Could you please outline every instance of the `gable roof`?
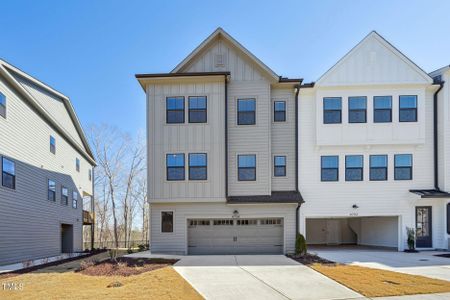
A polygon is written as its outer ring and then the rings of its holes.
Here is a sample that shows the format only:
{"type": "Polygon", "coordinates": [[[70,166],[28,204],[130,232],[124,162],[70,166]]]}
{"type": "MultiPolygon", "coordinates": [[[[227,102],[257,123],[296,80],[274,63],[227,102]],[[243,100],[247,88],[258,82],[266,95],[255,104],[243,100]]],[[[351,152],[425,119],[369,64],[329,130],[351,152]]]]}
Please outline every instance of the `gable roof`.
{"type": "Polygon", "coordinates": [[[10,84],[12,84],[20,93],[45,119],[49,123],[81,154],[93,165],[96,165],[95,159],[93,155],[79,120],[71,103],[68,97],[40,81],[5,61],[0,59],[0,72],[10,84]],[[37,94],[35,93],[20,82],[21,78],[34,85],[38,88],[46,92],[50,96],[60,99],[63,103],[77,132],[81,140],[81,145],[57,119],[55,119],[45,106],[36,98],[37,94]]]}
{"type": "Polygon", "coordinates": [[[442,75],[443,74],[449,70],[450,70],[450,65],[447,65],[434,71],[428,74],[433,78],[436,76],[442,75]]]}
{"type": "Polygon", "coordinates": [[[260,60],[242,45],[230,35],[226,32],[220,27],[219,27],[210,35],[198,46],[184,59],[170,72],[173,73],[178,73],[182,72],[182,69],[195,59],[195,57],[214,42],[216,38],[221,37],[230,43],[240,51],[245,56],[255,63],[258,66],[267,74],[272,78],[277,81],[279,80],[279,76],[271,69],[260,60]]]}
{"type": "Polygon", "coordinates": [[[317,80],[316,84],[320,85],[327,77],[330,74],[340,66],[346,61],[359,49],[368,41],[374,39],[378,41],[382,45],[409,66],[421,77],[427,82],[432,83],[433,81],[431,77],[422,69],[410,59],[395,47],[379,34],[375,31],[372,31],[346,54],[334,65],[327,71],[317,80]]]}

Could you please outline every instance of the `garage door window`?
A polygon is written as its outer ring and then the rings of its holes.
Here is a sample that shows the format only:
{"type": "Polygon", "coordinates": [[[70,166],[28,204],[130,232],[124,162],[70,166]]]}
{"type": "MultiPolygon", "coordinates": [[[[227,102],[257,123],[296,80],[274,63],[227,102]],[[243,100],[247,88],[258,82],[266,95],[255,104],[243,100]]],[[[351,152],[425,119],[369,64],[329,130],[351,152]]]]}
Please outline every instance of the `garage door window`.
{"type": "Polygon", "coordinates": [[[189,222],[189,226],[191,227],[200,226],[209,226],[210,224],[210,220],[190,220],[189,222]]]}
{"type": "Polygon", "coordinates": [[[241,219],[237,220],[237,225],[240,226],[253,225],[257,225],[257,220],[255,219],[241,219]]]}
{"type": "Polygon", "coordinates": [[[164,233],[169,233],[173,232],[173,212],[161,212],[161,231],[164,233]]]}
{"type": "Polygon", "coordinates": [[[232,226],[233,224],[233,220],[227,219],[221,219],[217,220],[214,220],[213,223],[214,226],[232,226]]]}
{"type": "Polygon", "coordinates": [[[262,219],[261,221],[260,219],[260,224],[263,225],[280,225],[282,224],[282,220],[280,219],[262,219]]]}

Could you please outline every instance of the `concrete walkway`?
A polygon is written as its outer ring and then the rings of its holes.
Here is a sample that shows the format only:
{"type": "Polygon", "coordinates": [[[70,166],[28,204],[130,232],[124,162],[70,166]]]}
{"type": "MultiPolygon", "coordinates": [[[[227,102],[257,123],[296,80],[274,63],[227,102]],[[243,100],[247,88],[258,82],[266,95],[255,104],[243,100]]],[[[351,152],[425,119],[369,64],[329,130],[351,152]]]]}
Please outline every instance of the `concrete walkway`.
{"type": "Polygon", "coordinates": [[[183,256],[180,261],[174,265],[175,270],[182,276],[202,295],[207,299],[259,299],[312,299],[316,300],[325,299],[349,299],[364,298],[359,294],[317,272],[282,255],[251,255],[228,256],[223,255],[219,256],[183,256]]]}

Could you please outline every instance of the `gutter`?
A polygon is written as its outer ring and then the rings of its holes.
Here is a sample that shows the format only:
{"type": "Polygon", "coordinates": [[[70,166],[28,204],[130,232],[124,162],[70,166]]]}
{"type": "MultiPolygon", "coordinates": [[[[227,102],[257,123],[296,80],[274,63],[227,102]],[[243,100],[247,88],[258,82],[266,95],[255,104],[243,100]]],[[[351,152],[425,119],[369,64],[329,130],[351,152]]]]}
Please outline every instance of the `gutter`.
{"type": "Polygon", "coordinates": [[[435,91],[434,96],[434,103],[433,114],[434,118],[433,118],[434,140],[434,186],[435,190],[440,191],[439,184],[439,180],[438,175],[439,177],[438,164],[438,94],[443,87],[444,83],[443,81],[439,82],[436,82],[441,86],[435,91]]]}

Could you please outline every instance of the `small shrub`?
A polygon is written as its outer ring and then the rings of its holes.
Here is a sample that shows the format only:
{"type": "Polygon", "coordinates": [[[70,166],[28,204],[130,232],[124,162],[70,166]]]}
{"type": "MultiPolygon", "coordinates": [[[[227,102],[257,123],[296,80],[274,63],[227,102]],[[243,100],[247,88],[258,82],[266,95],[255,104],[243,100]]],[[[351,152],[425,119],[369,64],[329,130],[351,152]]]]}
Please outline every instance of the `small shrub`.
{"type": "Polygon", "coordinates": [[[295,246],[295,251],[296,255],[305,255],[307,252],[307,248],[306,241],[303,235],[301,234],[297,234],[295,246]]]}
{"type": "Polygon", "coordinates": [[[148,244],[139,244],[138,246],[139,252],[140,252],[144,251],[148,249],[148,244]]]}
{"type": "Polygon", "coordinates": [[[415,229],[410,227],[406,227],[407,235],[407,242],[409,250],[414,250],[415,248],[415,229]]]}
{"type": "Polygon", "coordinates": [[[128,248],[127,251],[128,254],[132,254],[133,252],[134,251],[130,248],[128,248]]]}

